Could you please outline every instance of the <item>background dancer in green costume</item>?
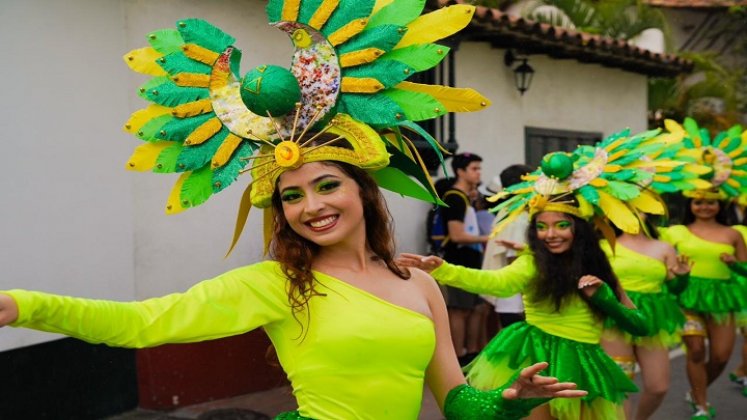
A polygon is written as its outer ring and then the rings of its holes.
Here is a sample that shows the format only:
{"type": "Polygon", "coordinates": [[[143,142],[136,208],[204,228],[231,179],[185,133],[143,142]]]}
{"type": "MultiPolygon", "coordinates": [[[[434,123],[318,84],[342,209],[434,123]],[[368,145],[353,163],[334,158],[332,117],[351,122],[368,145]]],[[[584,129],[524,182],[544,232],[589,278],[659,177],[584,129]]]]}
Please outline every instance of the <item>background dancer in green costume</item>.
{"type": "Polygon", "coordinates": [[[707,403],[707,387],[719,377],[730,357],[735,341],[734,314],[739,312],[747,306],[747,287],[738,280],[736,273],[747,259],[747,249],[740,233],[729,226],[727,214],[728,198],[736,198],[747,185],[747,137],[739,125],[712,137],[707,130],[699,128],[694,120],[686,119],[682,126],[671,124],[667,126],[670,131],[684,136],[683,144],[694,153],[699,163],[711,167],[711,172],[707,176],[713,187],[682,192],[688,198],[685,208],[686,212],[682,225],[677,225],[661,230],[661,239],[675,246],[679,254],[689,257],[693,263],[688,284],[678,299],[687,319],[683,332],[683,340],[687,349],[687,372],[691,387],[687,397],[693,408],[692,420],[706,420],[714,416],[716,410],[707,403]]]}
{"type": "Polygon", "coordinates": [[[680,335],[685,318],[674,296],[686,286],[691,266],[686,257],[678,256],[672,246],[656,239],[658,235],[654,226],[646,222],[649,236],[640,233],[635,236],[624,232],[616,239],[614,251],[606,240],[601,244],[622,287],[633,303],[644,316],[648,326],[649,334],[645,336],[633,336],[617,328],[612,318],[605,319],[605,330],[602,337],[602,346],[630,378],[634,379],[636,362],[640,365],[643,387],[634,415],[629,399],[625,403],[626,418],[641,420],[648,419],[662,402],[669,387],[670,375],[669,348],[680,342],[680,335]]]}
{"type": "Polygon", "coordinates": [[[646,154],[660,147],[648,148],[659,132],[655,131],[632,136],[626,131],[610,136],[596,146],[582,146],[571,154],[553,153],[544,157],[540,169],[524,177],[524,181],[506,189],[491,199],[507,198],[496,209],[504,218],[496,224],[497,231],[527,210],[530,216],[528,238],[529,250],[504,269],[480,271],[449,264],[436,257],[403,254],[399,260],[406,265],[428,270],[440,283],[502,298],[522,292],[527,322],[517,323],[503,330],[466,369],[468,382],[479,388],[489,388],[509,377],[511,370],[548,358],[559,362],[550,366],[551,375],[577,382],[590,393],[580,401],[555,401],[532,412],[532,419],[622,419],[626,393],[638,391],[636,387],[600,346],[603,319],[612,317],[619,327],[634,335],[648,335],[647,323],[625,295],[600,245],[594,225],[612,234],[610,222],[624,231],[638,234],[640,227],[637,210],[659,215],[666,212],[662,202],[652,193],[641,188],[639,184],[656,182],[655,177],[664,165],[670,173],[680,163],[657,161],[646,154]]]}

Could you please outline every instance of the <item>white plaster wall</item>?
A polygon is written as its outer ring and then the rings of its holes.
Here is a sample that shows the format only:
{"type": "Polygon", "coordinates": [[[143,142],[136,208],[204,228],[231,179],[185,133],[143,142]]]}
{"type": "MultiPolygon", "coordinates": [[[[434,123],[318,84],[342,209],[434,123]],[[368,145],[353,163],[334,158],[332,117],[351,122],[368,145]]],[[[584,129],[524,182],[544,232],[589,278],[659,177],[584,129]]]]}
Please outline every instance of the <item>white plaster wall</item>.
{"type": "MultiPolygon", "coordinates": [[[[121,61],[120,52],[126,47],[122,35],[125,22],[120,1],[80,0],[63,2],[35,0],[0,1],[0,78],[3,82],[3,105],[0,120],[3,147],[0,183],[2,194],[0,209],[0,289],[23,288],[92,297],[133,298],[133,271],[132,177],[122,169],[133,143],[119,128],[129,110],[126,93],[122,86],[128,71],[121,61]]],[[[54,338],[48,334],[5,328],[0,331],[0,350],[23,346],[54,338]]]]}
{"type": "Polygon", "coordinates": [[[492,48],[486,43],[465,42],[460,46],[456,56],[457,85],[474,87],[492,101],[492,106],[482,112],[460,115],[457,125],[457,136],[461,151],[475,152],[483,157],[483,181],[487,182],[504,168],[515,163],[523,163],[525,157],[524,130],[527,126],[554,129],[601,132],[606,136],[627,127],[636,132],[646,130],[647,88],[645,76],[592,64],[586,64],[573,60],[556,60],[540,55],[530,55],[529,62],[536,72],[530,89],[521,96],[515,86],[513,71],[502,63],[505,50],[492,48]]]}

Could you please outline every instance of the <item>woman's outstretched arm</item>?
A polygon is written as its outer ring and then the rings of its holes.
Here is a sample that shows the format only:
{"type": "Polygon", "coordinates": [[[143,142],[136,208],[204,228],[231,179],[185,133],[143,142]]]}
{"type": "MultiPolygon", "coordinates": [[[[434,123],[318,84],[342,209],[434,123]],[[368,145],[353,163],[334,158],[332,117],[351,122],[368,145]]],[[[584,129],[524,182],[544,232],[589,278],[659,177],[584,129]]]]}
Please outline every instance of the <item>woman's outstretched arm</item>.
{"type": "Polygon", "coordinates": [[[102,343],[118,347],[148,347],[168,343],[196,342],[239,334],[281,319],[290,313],[283,279],[272,274],[273,266],[263,263],[230,271],[213,279],[199,283],[187,291],[137,302],[119,302],[78,298],[21,290],[13,290],[0,293],[0,326],[8,325],[64,334],[93,343],[102,343]]]}

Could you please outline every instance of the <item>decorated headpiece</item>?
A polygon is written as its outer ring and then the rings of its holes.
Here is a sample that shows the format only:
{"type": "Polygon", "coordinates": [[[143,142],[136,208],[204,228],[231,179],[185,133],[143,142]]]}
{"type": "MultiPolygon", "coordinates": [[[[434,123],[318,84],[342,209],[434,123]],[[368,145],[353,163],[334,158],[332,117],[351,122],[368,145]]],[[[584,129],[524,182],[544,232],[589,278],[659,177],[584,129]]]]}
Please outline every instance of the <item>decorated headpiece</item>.
{"type": "Polygon", "coordinates": [[[593,146],[581,145],[573,153],[555,152],[543,157],[540,168],[523,177],[524,182],[509,187],[489,199],[493,201],[504,199],[493,211],[505,210],[500,213],[503,218],[495,225],[494,234],[500,231],[523,211],[533,214],[544,211],[552,211],[570,214],[593,222],[609,238],[611,231],[610,222],[623,231],[635,234],[641,230],[640,213],[655,214],[665,214],[666,206],[652,189],[657,189],[661,184],[671,182],[670,176],[678,179],[679,188],[692,189],[705,183],[697,177],[702,168],[697,165],[687,168],[683,162],[671,159],[666,151],[670,150],[677,138],[659,136],[659,130],[653,130],[631,136],[628,129],[610,136],[593,146]]]}
{"type": "Polygon", "coordinates": [[[131,170],[181,174],[168,199],[166,213],[176,213],[202,203],[234,182],[240,173],[251,171],[252,182],[243,196],[234,242],[238,237],[251,207],[269,208],[278,175],[309,162],[328,160],[346,162],[370,171],[381,187],[432,202],[440,202],[423,162],[405,133],[410,131],[426,138],[443,162],[437,142],[414,122],[438,117],[448,112],[478,111],[489,105],[488,100],[473,90],[407,82],[412,74],[435,67],[450,49],[433,42],[457,32],[470,22],[475,7],[457,4],[420,16],[426,1],[322,0],[316,1],[270,0],[266,8],[270,24],[287,33],[295,47],[289,70],[276,65],[261,65],[248,72],[243,78],[239,75],[240,50],[233,45],[236,39],[201,19],[187,19],[177,22],[176,29],[159,30],[147,35],[150,46],[125,54],[124,59],[133,70],[155,76],[139,88],[139,95],[153,104],[133,114],[124,129],[143,140],[126,165],[131,170]]]}
{"type": "Polygon", "coordinates": [[[725,131],[720,132],[712,139],[707,129],[698,127],[697,122],[690,118],[686,118],[682,125],[670,120],[666,121],[666,127],[671,134],[683,137],[682,144],[694,161],[711,169],[702,177],[710,182],[710,186],[687,191],[683,191],[683,195],[692,198],[699,198],[723,200],[730,198],[737,198],[747,190],[747,130],[743,131],[742,126],[736,125],[725,131]]]}

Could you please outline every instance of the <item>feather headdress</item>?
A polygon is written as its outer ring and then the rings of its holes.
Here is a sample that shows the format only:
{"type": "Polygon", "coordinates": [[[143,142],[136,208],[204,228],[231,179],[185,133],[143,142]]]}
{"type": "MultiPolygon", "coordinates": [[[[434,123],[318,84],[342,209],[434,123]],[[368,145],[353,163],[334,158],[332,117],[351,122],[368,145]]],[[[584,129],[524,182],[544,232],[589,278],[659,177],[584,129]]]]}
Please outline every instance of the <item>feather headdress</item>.
{"type": "Polygon", "coordinates": [[[235,182],[240,173],[250,171],[253,179],[243,198],[236,234],[251,206],[268,208],[277,177],[283,172],[311,161],[338,160],[369,170],[382,187],[403,194],[439,203],[430,175],[405,132],[414,132],[426,138],[443,161],[437,142],[415,123],[453,112],[483,110],[490,102],[474,90],[407,82],[411,75],[435,67],[450,49],[434,42],[457,32],[469,23],[475,10],[473,6],[455,5],[420,16],[426,0],[270,0],[266,8],[270,24],[288,34],[295,48],[289,69],[273,65],[260,65],[241,77],[239,71],[241,51],[234,46],[235,38],[201,19],[187,19],[177,22],[176,29],[164,29],[147,35],[150,46],[125,54],[124,59],[133,70],[154,76],[139,89],[140,96],[153,104],[133,114],[124,129],[144,141],[127,163],[127,169],[181,174],[168,199],[166,213],[175,213],[198,205],[235,182]]]}
{"type": "Polygon", "coordinates": [[[675,183],[678,189],[694,189],[705,184],[697,175],[708,170],[694,163],[687,167],[685,162],[674,159],[681,137],[660,135],[659,129],[633,135],[627,130],[609,136],[594,146],[579,146],[573,153],[555,152],[543,157],[540,168],[524,177],[524,182],[509,187],[489,199],[493,201],[504,199],[494,210],[501,211],[501,220],[495,225],[494,234],[500,231],[524,210],[532,214],[543,211],[556,211],[571,214],[594,222],[607,237],[612,230],[610,223],[627,233],[638,233],[641,228],[640,213],[655,214],[665,214],[666,206],[653,190],[675,183]]]}

